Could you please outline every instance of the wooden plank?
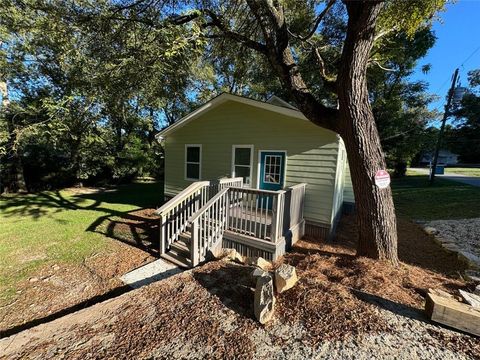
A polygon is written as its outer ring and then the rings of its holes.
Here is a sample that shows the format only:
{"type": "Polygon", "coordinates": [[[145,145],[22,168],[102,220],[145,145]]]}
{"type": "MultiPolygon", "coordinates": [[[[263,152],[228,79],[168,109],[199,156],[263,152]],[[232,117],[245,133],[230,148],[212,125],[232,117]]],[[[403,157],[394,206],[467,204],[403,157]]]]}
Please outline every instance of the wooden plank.
{"type": "Polygon", "coordinates": [[[431,320],[475,335],[480,336],[480,312],[476,310],[471,306],[449,298],[440,296],[428,292],[426,301],[425,310],[431,320]]]}

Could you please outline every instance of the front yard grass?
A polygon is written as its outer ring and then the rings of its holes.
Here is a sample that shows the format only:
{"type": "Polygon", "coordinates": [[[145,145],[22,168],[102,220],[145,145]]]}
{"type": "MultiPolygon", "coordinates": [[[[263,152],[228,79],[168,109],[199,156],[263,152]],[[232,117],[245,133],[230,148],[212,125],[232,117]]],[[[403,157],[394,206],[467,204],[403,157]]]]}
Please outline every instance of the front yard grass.
{"type": "Polygon", "coordinates": [[[23,195],[0,196],[0,304],[7,302],[16,292],[18,283],[30,278],[42,267],[50,265],[80,263],[93,254],[103,253],[115,241],[104,231],[97,231],[103,226],[102,221],[107,222],[114,218],[140,208],[157,206],[161,204],[163,188],[159,183],[136,183],[117,187],[116,189],[99,192],[90,192],[79,189],[71,189],[23,195]]]}
{"type": "Polygon", "coordinates": [[[448,174],[456,174],[468,176],[480,177],[480,168],[462,168],[448,167],[446,168],[445,169],[445,173],[448,174]]]}
{"type": "Polygon", "coordinates": [[[436,220],[474,218],[480,216],[480,187],[475,187],[470,185],[438,178],[435,179],[435,184],[430,186],[428,180],[428,176],[409,172],[405,177],[393,180],[392,187],[394,200],[397,214],[416,220],[436,220]]]}

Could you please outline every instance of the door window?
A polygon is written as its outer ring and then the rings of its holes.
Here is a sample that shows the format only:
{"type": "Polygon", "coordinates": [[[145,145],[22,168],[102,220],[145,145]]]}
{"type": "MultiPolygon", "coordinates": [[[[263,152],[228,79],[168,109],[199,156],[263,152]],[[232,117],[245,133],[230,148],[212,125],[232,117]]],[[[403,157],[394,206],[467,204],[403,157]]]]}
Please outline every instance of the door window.
{"type": "Polygon", "coordinates": [[[264,177],[263,182],[270,184],[280,184],[281,180],[282,168],[282,156],[278,155],[265,155],[264,172],[264,177]]]}

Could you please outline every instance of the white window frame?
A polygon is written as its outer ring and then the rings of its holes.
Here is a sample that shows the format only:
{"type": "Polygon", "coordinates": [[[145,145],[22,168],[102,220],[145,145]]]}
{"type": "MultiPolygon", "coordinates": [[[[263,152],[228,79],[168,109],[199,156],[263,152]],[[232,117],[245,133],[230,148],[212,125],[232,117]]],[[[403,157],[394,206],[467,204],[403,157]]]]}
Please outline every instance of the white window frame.
{"type": "Polygon", "coordinates": [[[184,179],[188,181],[200,181],[202,177],[202,144],[185,144],[185,158],[184,175],[184,179]],[[199,149],[199,162],[189,162],[187,161],[188,149],[190,147],[198,147],[199,149]],[[198,164],[199,166],[199,177],[198,179],[192,178],[188,178],[187,175],[187,165],[190,164],[198,164]]]}
{"type": "Polygon", "coordinates": [[[267,163],[263,164],[265,165],[263,171],[264,173],[264,177],[262,180],[262,182],[266,184],[281,185],[281,181],[283,169],[282,160],[282,155],[272,155],[268,154],[270,155],[266,155],[266,159],[268,157],[279,159],[280,159],[280,163],[279,165],[280,171],[278,175],[279,175],[279,180],[278,182],[272,181],[267,181],[265,180],[266,172],[265,166],[267,165],[267,163]]]}
{"type": "Polygon", "coordinates": [[[267,150],[261,149],[263,150],[258,150],[257,167],[257,189],[260,189],[260,185],[261,165],[261,157],[262,153],[267,152],[273,152],[284,153],[285,155],[284,170],[283,168],[284,174],[283,183],[281,184],[283,188],[287,182],[287,171],[288,155],[287,150],[267,150]]]}
{"type": "Polygon", "coordinates": [[[253,163],[254,149],[254,145],[250,144],[246,144],[248,145],[232,145],[232,152],[231,171],[232,177],[236,177],[235,170],[235,166],[248,167],[250,168],[250,184],[244,184],[244,186],[248,187],[252,187],[253,181],[253,163]],[[238,148],[246,148],[250,149],[250,161],[249,165],[236,165],[235,162],[235,150],[238,148]]]}

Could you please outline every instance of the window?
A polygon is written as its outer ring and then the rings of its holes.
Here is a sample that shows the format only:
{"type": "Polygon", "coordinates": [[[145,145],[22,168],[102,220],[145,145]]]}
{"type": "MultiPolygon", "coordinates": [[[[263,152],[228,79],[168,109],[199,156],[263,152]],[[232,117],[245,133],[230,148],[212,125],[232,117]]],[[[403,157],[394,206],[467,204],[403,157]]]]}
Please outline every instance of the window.
{"type": "Polygon", "coordinates": [[[185,176],[186,180],[200,180],[201,176],[201,145],[186,145],[186,152],[185,157],[186,161],[185,170],[185,176]]]}
{"type": "Polygon", "coordinates": [[[242,177],[245,185],[251,186],[252,164],[253,145],[233,145],[233,149],[232,154],[233,158],[232,163],[232,177],[242,177]]]}
{"type": "Polygon", "coordinates": [[[264,177],[263,182],[273,184],[280,184],[282,171],[282,156],[278,155],[265,155],[264,173],[264,177]]]}

